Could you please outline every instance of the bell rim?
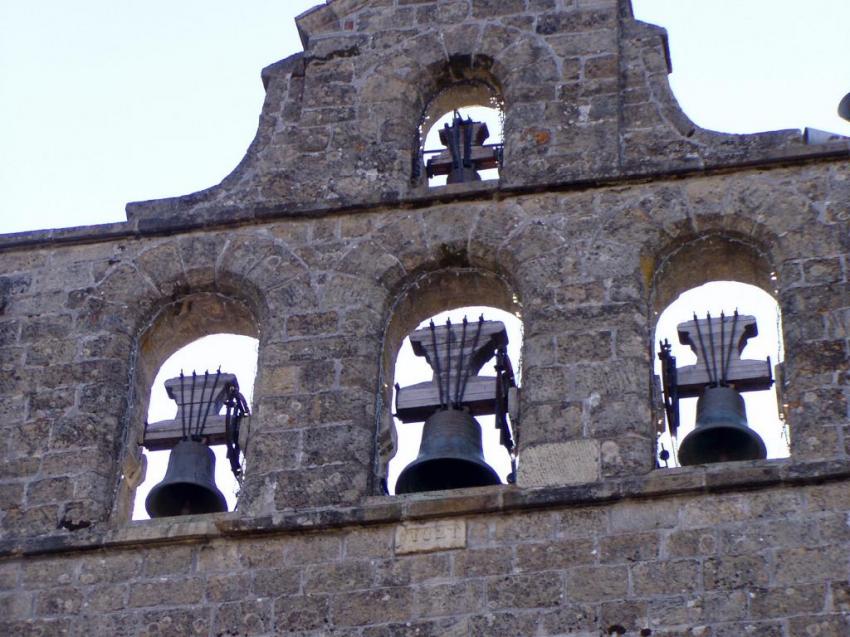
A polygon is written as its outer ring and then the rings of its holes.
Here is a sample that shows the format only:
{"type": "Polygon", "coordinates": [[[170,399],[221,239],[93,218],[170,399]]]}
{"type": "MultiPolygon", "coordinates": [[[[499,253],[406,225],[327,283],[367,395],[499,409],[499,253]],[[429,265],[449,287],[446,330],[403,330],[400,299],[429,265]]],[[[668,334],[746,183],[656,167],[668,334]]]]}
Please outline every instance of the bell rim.
{"type": "Polygon", "coordinates": [[[145,498],[144,506],[147,513],[152,519],[190,515],[204,515],[227,512],[229,507],[227,501],[214,479],[215,456],[211,447],[202,441],[191,439],[181,439],[170,451],[166,473],[162,480],[152,487],[145,498]],[[168,513],[155,506],[155,501],[160,493],[167,488],[173,489],[182,486],[201,488],[206,495],[204,500],[210,504],[210,510],[196,513],[168,513]],[[169,476],[176,453],[202,454],[209,460],[210,482],[202,484],[198,482],[179,478],[165,481],[169,476]]]}
{"type": "MultiPolygon", "coordinates": [[[[221,508],[221,510],[205,512],[206,513],[188,514],[160,515],[156,517],[175,517],[179,515],[207,515],[215,513],[222,513],[228,511],[228,506],[226,498],[217,486],[213,482],[213,487],[206,489],[208,493],[214,496],[221,508]]],[[[145,510],[151,518],[155,518],[148,506],[149,501],[164,488],[179,485],[183,485],[198,486],[197,483],[181,480],[167,483],[157,483],[150,491],[145,499],[145,510]]]]}
{"type": "Polygon", "coordinates": [[[470,488],[478,488],[491,486],[495,486],[503,484],[500,475],[482,458],[481,459],[458,455],[456,456],[443,456],[439,458],[426,458],[416,459],[404,467],[397,479],[394,488],[396,495],[403,495],[419,493],[429,493],[435,491],[445,491],[470,488]],[[419,468],[426,464],[447,461],[445,460],[464,462],[483,470],[482,474],[494,480],[494,482],[489,484],[482,484],[459,487],[448,487],[444,489],[399,491],[399,485],[403,483],[403,478],[414,470],[419,468]]]}
{"type": "Polygon", "coordinates": [[[690,466],[723,462],[740,462],[750,460],[766,460],[767,452],[766,446],[760,434],[750,427],[730,422],[714,422],[702,425],[694,429],[686,435],[678,449],[677,458],[681,466],[690,466]],[[696,452],[690,449],[702,435],[721,429],[739,432],[746,435],[748,439],[756,444],[758,457],[738,460],[707,461],[703,462],[695,461],[690,457],[696,452]]]}

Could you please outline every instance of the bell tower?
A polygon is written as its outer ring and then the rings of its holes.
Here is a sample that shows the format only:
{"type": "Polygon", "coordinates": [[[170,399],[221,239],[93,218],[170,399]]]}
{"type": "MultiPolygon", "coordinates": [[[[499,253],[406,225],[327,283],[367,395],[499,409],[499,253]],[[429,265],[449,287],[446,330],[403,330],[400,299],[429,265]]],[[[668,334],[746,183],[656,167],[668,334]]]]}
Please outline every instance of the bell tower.
{"type": "Polygon", "coordinates": [[[5,411],[0,466],[0,635],[277,635],[367,637],[398,635],[576,636],[605,635],[847,635],[848,625],[848,370],[850,143],[839,135],[818,142],[794,129],[736,136],[700,129],[679,109],[668,83],[671,64],[664,29],[635,20],[628,0],[327,0],[296,19],[305,50],[262,69],[266,96],[256,136],[244,158],[221,183],[194,194],[128,204],[126,223],[0,236],[0,357],[5,411]],[[679,322],[678,338],[696,350],[697,362],[667,358],[656,375],[654,348],[657,317],[683,292],[706,283],[731,280],[753,285],[775,300],[784,361],[751,355],[755,327],[747,308],[679,322]],[[148,423],[147,408],[157,371],[176,350],[204,336],[223,332],[257,339],[257,371],[252,400],[242,399],[230,370],[166,381],[181,409],[176,418],[148,423]],[[752,427],[762,415],[740,407],[738,396],[757,386],[775,390],[788,432],[788,457],[765,457],[752,427]],[[149,502],[155,519],[131,521],[129,512],[145,470],[142,448],[174,449],[168,475],[149,502]],[[679,468],[658,462],[658,434],[678,425],[677,399],[702,399],[695,434],[682,437],[679,468]],[[208,470],[208,445],[225,444],[240,481],[236,506],[224,512],[208,470]],[[509,356],[506,319],[427,321],[445,311],[471,307],[500,310],[520,325],[521,353],[509,356]],[[422,439],[394,494],[384,487],[404,429],[425,422],[422,439]],[[405,382],[397,361],[405,342],[433,373],[405,382]],[[495,473],[479,437],[489,427],[510,470],[495,473]],[[440,122],[440,148],[426,145],[426,134],[440,122]],[[467,112],[474,107],[497,113],[490,121],[467,112]]]}

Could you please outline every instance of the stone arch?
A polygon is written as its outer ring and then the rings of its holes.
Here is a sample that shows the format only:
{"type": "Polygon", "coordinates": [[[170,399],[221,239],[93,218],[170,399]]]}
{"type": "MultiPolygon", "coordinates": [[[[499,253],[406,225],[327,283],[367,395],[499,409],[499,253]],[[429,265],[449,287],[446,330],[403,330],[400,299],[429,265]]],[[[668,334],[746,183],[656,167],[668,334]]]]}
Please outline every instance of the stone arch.
{"type": "MultiPolygon", "coordinates": [[[[432,82],[424,94],[425,101],[418,124],[414,132],[416,155],[413,159],[413,178],[423,184],[423,164],[427,163],[427,158],[420,154],[426,150],[426,138],[439,119],[445,115],[464,108],[481,107],[494,110],[499,113],[499,120],[504,119],[504,99],[500,80],[492,71],[494,64],[493,60],[487,56],[456,55],[443,62],[432,64],[427,73],[432,82]]],[[[491,136],[485,143],[501,143],[502,136],[495,138],[491,136]]]]}
{"type": "Polygon", "coordinates": [[[562,74],[554,55],[541,36],[528,31],[496,24],[447,25],[439,30],[400,42],[386,49],[386,53],[367,75],[365,92],[379,102],[395,102],[391,117],[399,119],[384,126],[395,129],[393,140],[401,139],[399,150],[411,152],[419,146],[418,132],[430,106],[448,86],[459,83],[487,90],[495,90],[504,106],[505,123],[503,136],[506,141],[513,131],[521,128],[520,113],[512,114],[511,107],[536,98],[540,93],[548,90],[554,100],[556,84],[562,74]]]}
{"type": "Polygon", "coordinates": [[[128,406],[123,433],[123,449],[119,447],[117,456],[122,459],[118,473],[117,497],[113,507],[114,515],[122,521],[129,518],[136,481],[124,479],[138,466],[141,450],[141,442],[148,410],[152,384],[160,367],[168,357],[186,345],[205,336],[223,333],[230,333],[258,338],[266,311],[256,302],[263,297],[258,290],[241,276],[233,275],[241,284],[235,287],[230,284],[201,286],[193,290],[180,288],[170,297],[161,296],[140,312],[133,336],[128,406]]]}
{"type": "Polygon", "coordinates": [[[757,286],[776,296],[775,268],[771,254],[763,245],[749,237],[728,232],[712,231],[702,233],[680,240],[660,253],[655,262],[650,281],[650,310],[658,312],[666,307],[682,292],[711,281],[732,280],[757,286]]]}
{"type": "MultiPolygon", "coordinates": [[[[707,308],[716,319],[719,309],[726,305],[727,317],[732,310],[757,316],[761,337],[748,347],[749,355],[745,352],[744,358],[753,358],[753,348],[770,357],[770,372],[774,374],[773,366],[780,362],[780,353],[784,348],[773,339],[761,340],[780,326],[779,316],[782,312],[777,286],[777,276],[772,256],[767,247],[749,236],[728,232],[715,231],[697,234],[668,249],[659,260],[652,276],[649,325],[652,351],[656,351],[663,323],[664,335],[673,345],[673,355],[685,354],[676,352],[678,341],[670,336],[675,324],[689,319],[680,316],[681,306],[673,305],[683,293],[688,292],[688,318],[692,310],[702,319],[707,308]],[[701,287],[707,284],[729,282],[753,286],[767,294],[762,298],[753,290],[731,305],[728,295],[742,294],[740,286],[715,286],[711,289],[701,287]],[[679,317],[671,324],[672,316],[679,317]],[[721,289],[724,296],[716,296],[721,289]],[[665,314],[669,309],[673,314],[665,314]]],[[[751,428],[759,432],[767,444],[769,457],[781,457],[787,453],[780,435],[784,425],[777,417],[774,407],[782,414],[783,381],[781,372],[774,375],[777,403],[772,395],[765,391],[744,394],[751,428]]],[[[678,442],[682,443],[694,422],[693,405],[682,401],[682,427],[678,442]]],[[[777,329],[776,340],[783,342],[783,330],[777,329]]],[[[660,409],[657,417],[660,424],[664,416],[660,409]]],[[[690,363],[679,360],[677,367],[690,363]]],[[[672,454],[669,462],[676,462],[672,454]]]]}
{"type": "Polygon", "coordinates": [[[515,286],[504,276],[489,270],[473,267],[449,267],[427,271],[408,277],[399,287],[387,312],[383,333],[376,412],[376,448],[374,456],[374,474],[378,482],[386,473],[387,466],[396,448],[397,441],[390,410],[396,359],[404,339],[422,321],[443,311],[471,305],[486,305],[520,316],[521,302],[515,291],[515,286]]]}

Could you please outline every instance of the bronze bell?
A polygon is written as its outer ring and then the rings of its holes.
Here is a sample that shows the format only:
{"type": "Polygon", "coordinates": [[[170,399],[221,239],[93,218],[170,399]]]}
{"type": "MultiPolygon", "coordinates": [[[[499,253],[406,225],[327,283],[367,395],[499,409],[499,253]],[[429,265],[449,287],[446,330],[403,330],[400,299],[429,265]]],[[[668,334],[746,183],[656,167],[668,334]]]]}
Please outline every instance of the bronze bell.
{"type": "Polygon", "coordinates": [[[468,412],[455,409],[438,410],[425,421],[418,457],[400,473],[396,486],[396,494],[501,484],[499,476],[484,460],[480,425],[468,412]]]}
{"type": "Polygon", "coordinates": [[[214,482],[215,456],[211,449],[205,444],[192,440],[182,440],[171,451],[165,476],[163,480],[152,488],[145,501],[145,507],[151,518],[195,514],[222,512],[228,510],[225,498],[214,482]]]}
{"type": "Polygon", "coordinates": [[[732,387],[706,387],[697,404],[696,427],[683,440],[678,453],[679,464],[683,466],[732,461],[762,459],[766,458],[766,449],[761,437],[748,426],[744,401],[740,394],[732,387]]]}
{"type": "Polygon", "coordinates": [[[839,104],[838,108],[838,112],[839,116],[846,120],[850,121],[850,93],[847,93],[842,99],[839,104]]]}

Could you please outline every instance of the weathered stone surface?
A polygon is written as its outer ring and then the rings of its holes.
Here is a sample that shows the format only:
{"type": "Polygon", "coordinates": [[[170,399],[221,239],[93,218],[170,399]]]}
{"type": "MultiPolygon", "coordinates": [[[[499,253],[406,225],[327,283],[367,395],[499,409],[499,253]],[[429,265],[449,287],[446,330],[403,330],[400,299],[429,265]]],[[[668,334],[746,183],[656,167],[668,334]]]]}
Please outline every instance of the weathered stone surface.
{"type": "Polygon", "coordinates": [[[701,130],[679,111],[667,82],[668,62],[663,30],[633,21],[627,3],[614,0],[333,0],[298,18],[306,50],[263,71],[266,99],[256,140],[238,168],[219,185],[191,196],[129,205],[128,224],[0,237],[0,557],[0,635],[292,635],[354,637],[685,635],[692,637],[843,635],[850,633],[848,360],[850,323],[847,142],[805,147],[795,131],[730,136],[701,130]],[[651,393],[654,316],[682,292],[712,279],[753,282],[777,297],[784,324],[783,401],[791,437],[791,459],[667,470],[654,468],[657,398],[651,393]],[[517,483],[449,494],[382,496],[388,460],[396,450],[391,421],[392,360],[406,330],[437,312],[474,303],[521,313],[525,338],[516,429],[517,483]],[[259,335],[258,374],[238,508],[234,513],[129,524],[125,517],[152,378],[164,359],[188,342],[215,331],[259,335]],[[414,175],[422,117],[458,84],[490,87],[504,104],[504,161],[497,181],[429,188],[414,175]]]}
{"type": "Polygon", "coordinates": [[[395,536],[395,554],[405,554],[457,548],[464,548],[466,544],[466,525],[463,519],[440,522],[417,524],[408,523],[397,528],[395,536]]]}
{"type": "Polygon", "coordinates": [[[518,483],[527,488],[566,484],[577,484],[591,482],[597,479],[599,475],[598,445],[593,440],[577,440],[569,442],[554,443],[532,447],[526,450],[519,472],[518,483]]]}

